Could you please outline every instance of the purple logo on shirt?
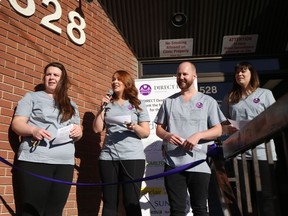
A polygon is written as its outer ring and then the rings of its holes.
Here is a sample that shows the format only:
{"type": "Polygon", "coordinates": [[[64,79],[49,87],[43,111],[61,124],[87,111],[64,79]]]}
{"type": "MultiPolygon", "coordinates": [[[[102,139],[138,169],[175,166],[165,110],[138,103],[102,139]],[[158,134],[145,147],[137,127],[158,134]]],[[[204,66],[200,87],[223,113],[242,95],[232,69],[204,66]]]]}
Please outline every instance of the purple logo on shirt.
{"type": "Polygon", "coordinates": [[[254,98],[253,101],[255,103],[259,103],[260,101],[260,99],[258,98],[254,98]]]}
{"type": "Polygon", "coordinates": [[[150,94],[152,89],[150,85],[146,84],[144,84],[140,86],[139,91],[142,95],[146,96],[150,94]]]}
{"type": "Polygon", "coordinates": [[[135,107],[133,105],[129,104],[128,107],[129,110],[131,110],[135,107]]]}
{"type": "Polygon", "coordinates": [[[197,108],[202,108],[203,106],[203,104],[201,102],[197,102],[196,105],[197,108]]]}

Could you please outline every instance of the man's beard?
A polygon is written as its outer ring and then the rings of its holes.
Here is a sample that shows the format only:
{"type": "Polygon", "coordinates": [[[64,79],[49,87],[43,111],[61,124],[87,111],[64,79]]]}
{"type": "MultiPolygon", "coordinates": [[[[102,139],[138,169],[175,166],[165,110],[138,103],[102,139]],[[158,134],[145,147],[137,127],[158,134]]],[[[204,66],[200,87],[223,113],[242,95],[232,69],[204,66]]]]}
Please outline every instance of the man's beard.
{"type": "Polygon", "coordinates": [[[187,82],[183,81],[181,81],[177,82],[177,83],[180,89],[189,89],[191,85],[192,87],[193,83],[192,81],[185,81],[187,82]]]}

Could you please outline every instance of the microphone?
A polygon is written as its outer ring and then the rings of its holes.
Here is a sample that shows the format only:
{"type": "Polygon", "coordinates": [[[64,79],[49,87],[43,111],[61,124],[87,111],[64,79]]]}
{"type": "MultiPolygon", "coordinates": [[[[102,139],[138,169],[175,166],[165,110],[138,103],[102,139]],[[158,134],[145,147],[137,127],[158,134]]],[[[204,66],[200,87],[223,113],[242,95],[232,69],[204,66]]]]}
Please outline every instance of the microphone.
{"type": "MultiPolygon", "coordinates": [[[[113,91],[111,88],[107,93],[106,95],[110,97],[112,96],[114,92],[113,91]]],[[[105,101],[104,104],[103,102],[101,109],[102,107],[102,110],[106,108],[107,104],[105,101]]]]}

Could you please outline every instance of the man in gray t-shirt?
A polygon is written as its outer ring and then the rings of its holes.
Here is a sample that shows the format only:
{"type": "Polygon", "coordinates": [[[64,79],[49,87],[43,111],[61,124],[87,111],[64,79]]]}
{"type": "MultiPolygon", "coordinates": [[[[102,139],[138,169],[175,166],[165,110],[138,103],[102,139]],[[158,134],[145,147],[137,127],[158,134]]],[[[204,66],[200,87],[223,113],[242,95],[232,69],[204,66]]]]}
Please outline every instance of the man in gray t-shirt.
{"type": "MultiPolygon", "coordinates": [[[[222,132],[221,123],[225,118],[220,109],[216,101],[212,97],[196,91],[193,83],[196,78],[196,68],[191,62],[183,62],[178,66],[177,73],[177,83],[181,91],[165,99],[154,121],[157,125],[156,130],[156,135],[163,139],[163,149],[165,165],[165,171],[170,170],[174,168],[188,163],[206,158],[206,153],[208,145],[213,143],[213,140],[220,136],[222,132]]],[[[170,215],[186,215],[187,188],[190,195],[190,203],[194,216],[208,216],[207,208],[208,188],[210,177],[210,169],[206,162],[195,167],[182,172],[171,175],[165,177],[165,186],[168,196],[170,207],[170,215]]]]}

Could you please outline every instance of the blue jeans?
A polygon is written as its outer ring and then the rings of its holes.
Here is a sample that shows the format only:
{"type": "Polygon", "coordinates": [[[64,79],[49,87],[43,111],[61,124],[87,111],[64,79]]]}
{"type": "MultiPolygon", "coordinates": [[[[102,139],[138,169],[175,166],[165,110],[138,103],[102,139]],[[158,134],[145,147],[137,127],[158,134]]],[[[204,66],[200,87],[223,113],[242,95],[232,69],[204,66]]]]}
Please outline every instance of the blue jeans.
{"type": "MultiPolygon", "coordinates": [[[[183,171],[183,172],[173,174],[165,177],[164,179],[165,183],[165,187],[168,195],[168,199],[170,206],[170,216],[186,216],[187,212],[186,210],[187,206],[187,188],[190,195],[190,203],[192,210],[194,216],[208,216],[207,204],[208,196],[208,189],[210,178],[210,174],[206,173],[192,172],[187,172],[183,171]]],[[[165,171],[174,169],[165,164],[165,171]]]]}

